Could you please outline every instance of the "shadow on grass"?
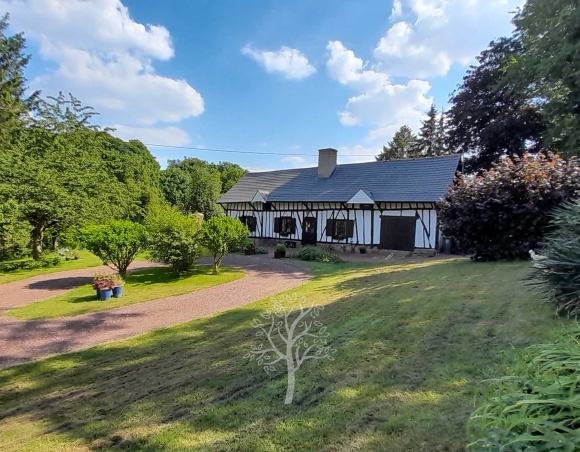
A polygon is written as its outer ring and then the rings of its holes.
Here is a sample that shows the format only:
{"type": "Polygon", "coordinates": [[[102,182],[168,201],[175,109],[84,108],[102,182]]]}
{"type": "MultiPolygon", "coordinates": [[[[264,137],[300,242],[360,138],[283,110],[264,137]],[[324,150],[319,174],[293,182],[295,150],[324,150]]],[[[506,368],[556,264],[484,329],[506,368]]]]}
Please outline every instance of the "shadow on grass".
{"type": "Polygon", "coordinates": [[[0,371],[0,419],[6,422],[0,433],[12,432],[15,447],[40,435],[49,435],[55,445],[79,439],[92,449],[157,451],[180,450],[228,451],[281,450],[402,450],[463,451],[466,440],[464,425],[471,407],[475,385],[482,378],[501,372],[518,348],[550,337],[572,323],[553,317],[551,307],[540,304],[520,283],[526,267],[450,261],[445,265],[434,264],[402,269],[367,264],[327,270],[315,269],[316,279],[294,291],[326,306],[319,319],[329,327],[333,347],[338,350],[335,361],[311,361],[298,371],[295,402],[290,406],[283,405],[287,377],[283,368],[269,375],[242,358],[256,339],[249,323],[269,306],[268,300],[133,339],[0,371]],[[27,428],[37,433],[28,437],[27,428]]]}

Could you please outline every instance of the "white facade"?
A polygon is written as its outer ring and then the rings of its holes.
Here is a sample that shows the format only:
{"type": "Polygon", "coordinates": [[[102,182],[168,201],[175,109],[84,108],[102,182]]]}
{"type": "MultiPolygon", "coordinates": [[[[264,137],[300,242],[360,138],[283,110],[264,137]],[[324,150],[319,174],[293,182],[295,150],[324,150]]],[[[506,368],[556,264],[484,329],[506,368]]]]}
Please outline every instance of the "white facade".
{"type": "Polygon", "coordinates": [[[374,246],[385,248],[387,244],[389,249],[406,249],[410,246],[419,249],[437,249],[439,231],[434,203],[375,203],[361,204],[355,201],[370,200],[362,189],[347,203],[280,203],[276,202],[228,203],[223,206],[228,216],[244,220],[250,217],[255,218],[255,229],[250,236],[257,239],[275,239],[281,242],[289,240],[303,242],[304,218],[311,218],[310,223],[316,223],[315,243],[329,243],[374,246]],[[296,223],[292,233],[276,232],[276,223],[280,228],[280,221],[275,218],[293,218],[296,223]],[[344,225],[352,229],[352,237],[347,234],[334,235],[326,230],[329,224],[343,232],[344,225]],[[399,222],[400,226],[395,226],[389,217],[408,217],[409,221],[399,222]],[[407,248],[398,248],[396,242],[400,236],[407,248]],[[329,223],[329,220],[352,220],[347,222],[329,223]],[[389,231],[390,227],[400,229],[397,231],[389,231]]]}

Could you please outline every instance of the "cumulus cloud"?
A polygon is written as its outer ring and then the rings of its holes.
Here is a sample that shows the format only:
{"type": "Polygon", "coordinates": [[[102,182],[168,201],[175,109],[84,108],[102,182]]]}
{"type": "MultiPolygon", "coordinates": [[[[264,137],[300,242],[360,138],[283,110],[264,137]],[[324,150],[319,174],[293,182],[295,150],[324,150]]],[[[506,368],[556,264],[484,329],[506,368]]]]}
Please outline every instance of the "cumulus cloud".
{"type": "Polygon", "coordinates": [[[308,61],[307,57],[299,50],[283,46],[279,49],[275,51],[269,51],[256,49],[252,45],[248,44],[241,49],[242,53],[257,62],[269,73],[279,73],[284,75],[288,79],[303,79],[314,74],[316,70],[308,61]]]}
{"type": "Polygon", "coordinates": [[[24,31],[27,38],[39,45],[40,55],[42,59],[55,65],[55,69],[41,75],[31,81],[32,87],[43,89],[46,94],[53,94],[60,90],[71,92],[86,104],[90,104],[106,115],[109,120],[132,124],[151,125],[159,121],[172,122],[199,115],[204,111],[204,102],[201,95],[184,80],[179,80],[156,74],[153,65],[154,60],[166,61],[175,55],[169,31],[163,26],[136,23],[130,16],[128,9],[120,0],[0,0],[0,5],[11,14],[11,22],[14,29],[24,31]]]}
{"type": "Polygon", "coordinates": [[[111,126],[114,130],[112,134],[124,140],[136,139],[146,144],[169,146],[185,146],[191,142],[190,138],[187,132],[180,128],[172,126],[166,127],[133,127],[117,124],[111,126]]]}
{"type": "Polygon", "coordinates": [[[374,57],[382,63],[381,68],[391,76],[416,77],[422,78],[445,75],[454,64],[465,66],[472,62],[474,57],[493,39],[510,33],[511,29],[510,20],[514,10],[523,4],[523,0],[398,0],[394,5],[391,19],[406,18],[393,24],[379,41],[374,50],[374,57]]]}
{"type": "Polygon", "coordinates": [[[288,162],[297,165],[301,164],[305,162],[305,159],[299,156],[289,156],[291,157],[287,157],[281,158],[282,163],[283,162],[288,162]]]}

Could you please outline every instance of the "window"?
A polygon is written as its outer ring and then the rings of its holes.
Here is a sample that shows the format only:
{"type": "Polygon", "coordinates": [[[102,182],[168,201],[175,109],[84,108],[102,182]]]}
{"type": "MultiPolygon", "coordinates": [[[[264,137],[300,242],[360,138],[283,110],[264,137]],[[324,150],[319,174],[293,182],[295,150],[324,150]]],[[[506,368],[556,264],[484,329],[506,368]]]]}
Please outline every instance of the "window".
{"type": "Polygon", "coordinates": [[[270,202],[265,202],[262,207],[263,211],[268,211],[272,210],[272,203],[270,202]]]}
{"type": "Polygon", "coordinates": [[[279,217],[274,219],[274,233],[278,233],[282,236],[287,236],[293,234],[295,234],[296,230],[296,219],[292,217],[279,217]]]}
{"type": "Polygon", "coordinates": [[[241,216],[239,219],[243,224],[247,226],[250,232],[255,232],[256,230],[257,221],[256,217],[252,216],[241,216]]]}
{"type": "Polygon", "coordinates": [[[374,205],[372,204],[360,204],[360,209],[363,210],[373,210],[374,205]]]}
{"type": "Polygon", "coordinates": [[[326,236],[329,236],[336,240],[342,240],[348,238],[352,238],[354,233],[354,220],[338,219],[328,219],[326,227],[326,236]]]}

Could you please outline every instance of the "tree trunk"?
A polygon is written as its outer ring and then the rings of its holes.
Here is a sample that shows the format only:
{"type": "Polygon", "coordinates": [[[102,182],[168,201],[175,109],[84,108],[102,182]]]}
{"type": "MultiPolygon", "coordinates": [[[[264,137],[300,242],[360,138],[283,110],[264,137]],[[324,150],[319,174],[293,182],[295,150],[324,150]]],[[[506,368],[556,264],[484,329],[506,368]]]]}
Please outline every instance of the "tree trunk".
{"type": "Polygon", "coordinates": [[[293,400],[294,393],[295,387],[295,371],[294,360],[292,354],[292,349],[293,348],[289,347],[289,351],[287,354],[287,370],[288,374],[287,389],[284,404],[291,404],[293,400]]]}
{"type": "Polygon", "coordinates": [[[33,241],[32,248],[33,260],[39,260],[42,256],[42,245],[44,229],[44,223],[37,223],[34,228],[32,233],[32,237],[33,241]]]}
{"type": "Polygon", "coordinates": [[[52,238],[52,243],[53,251],[57,251],[58,245],[58,235],[54,234],[52,238]]]}

